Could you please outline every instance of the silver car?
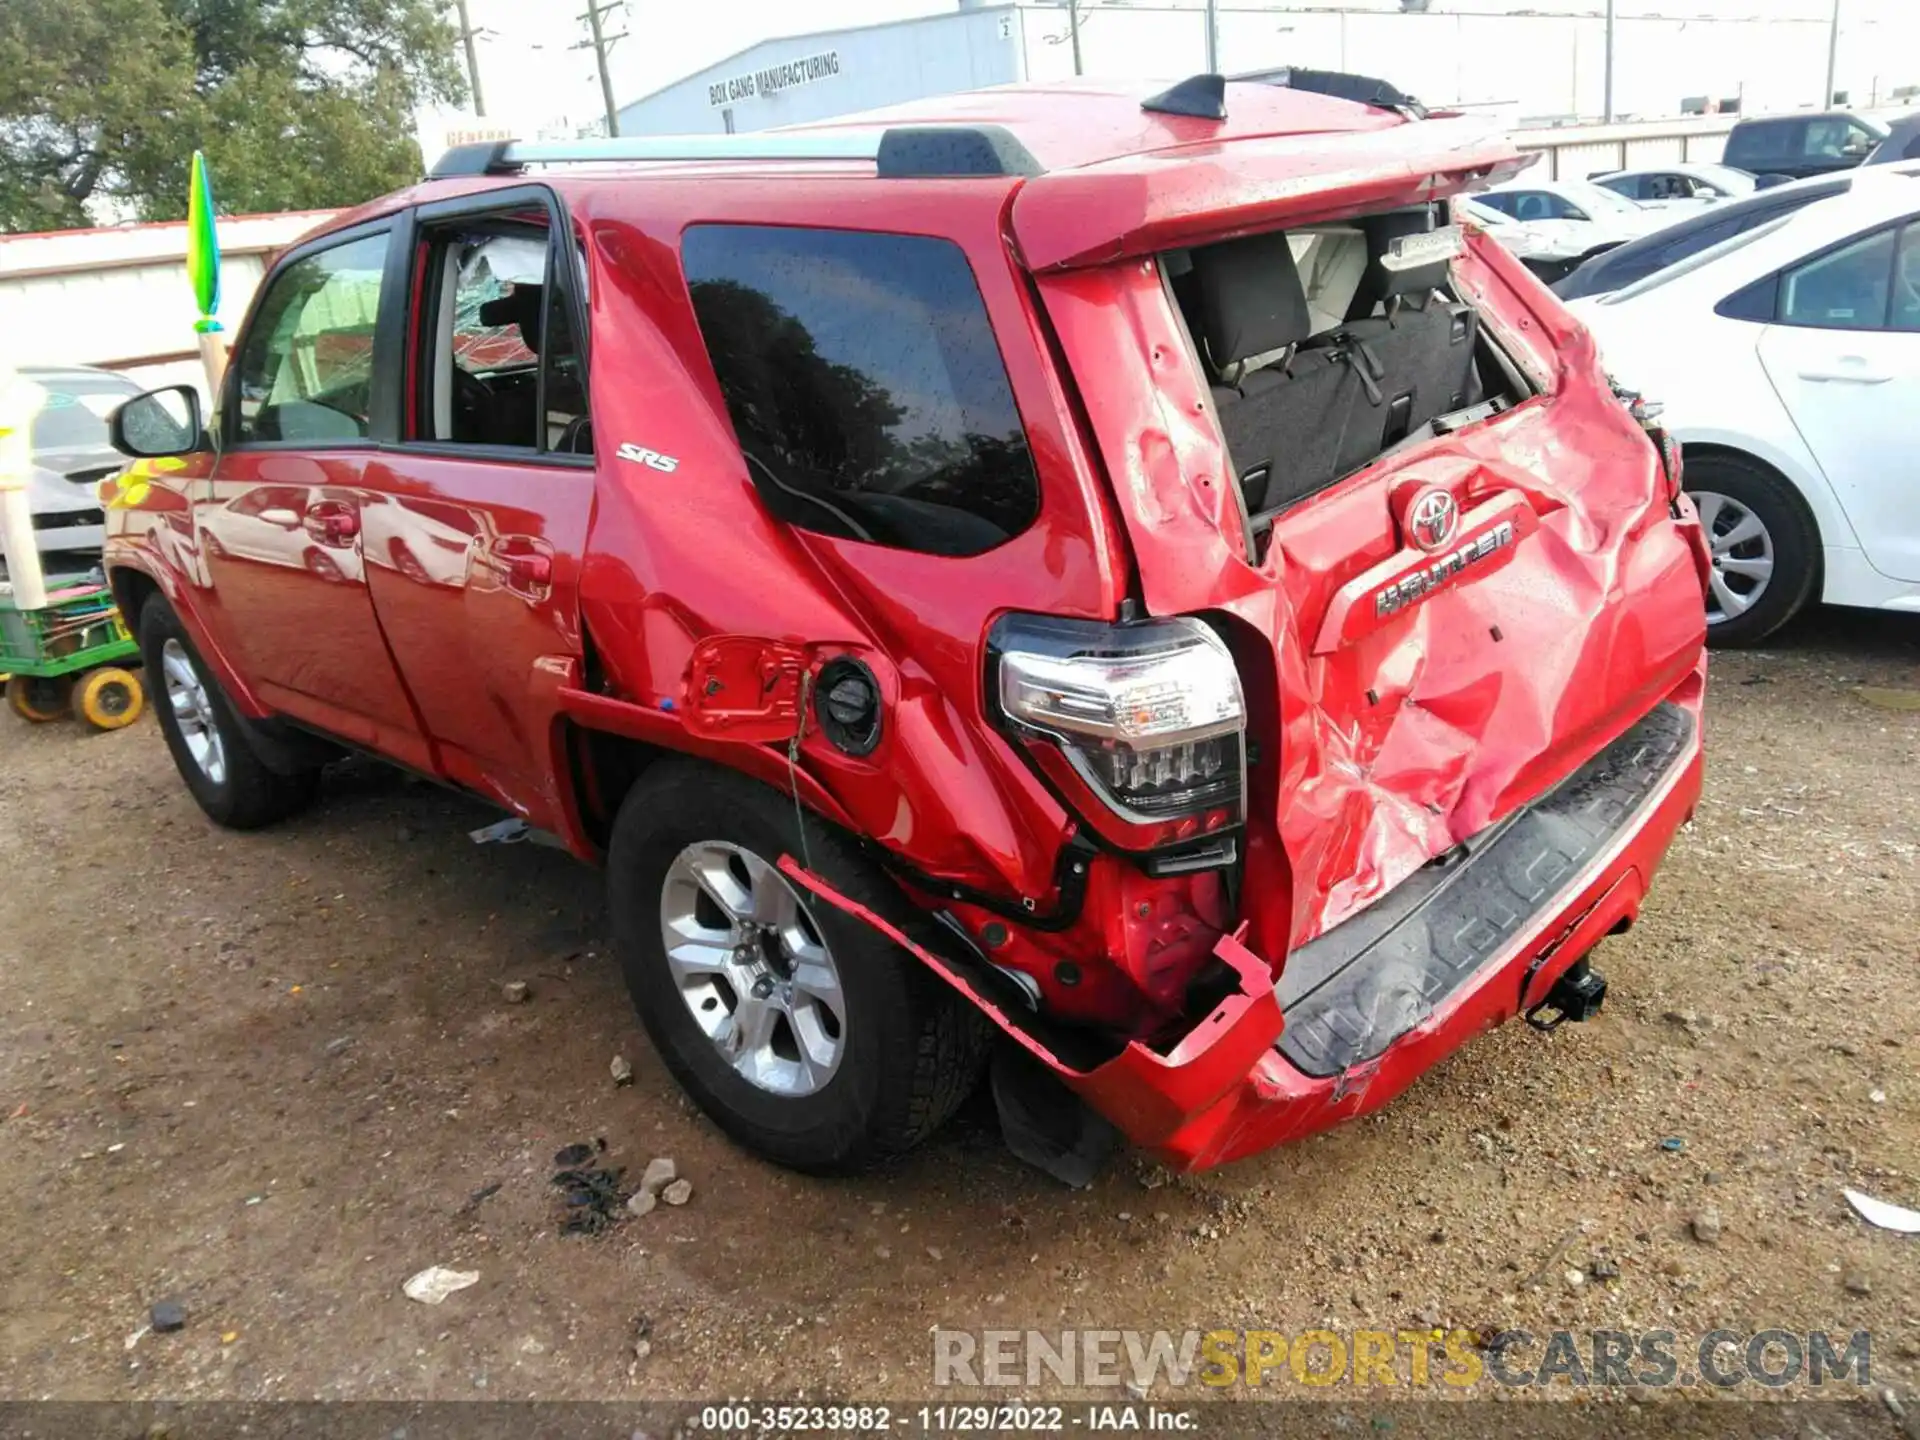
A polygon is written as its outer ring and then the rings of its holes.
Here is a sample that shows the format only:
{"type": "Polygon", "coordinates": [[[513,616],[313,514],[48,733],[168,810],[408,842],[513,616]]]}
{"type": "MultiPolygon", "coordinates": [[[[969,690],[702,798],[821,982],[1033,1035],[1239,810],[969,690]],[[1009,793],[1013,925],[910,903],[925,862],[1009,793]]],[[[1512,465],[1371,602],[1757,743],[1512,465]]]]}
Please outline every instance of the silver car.
{"type": "MultiPolygon", "coordinates": [[[[108,442],[108,418],[121,402],[139,393],[142,387],[115,372],[85,367],[26,367],[19,373],[46,389],[47,402],[33,423],[31,435],[33,470],[29,484],[30,507],[43,566],[50,579],[86,575],[99,565],[103,544],[103,516],[95,486],[100,479],[119,471],[125,462],[108,442]]],[[[4,559],[0,559],[0,578],[5,576],[4,559]]]]}

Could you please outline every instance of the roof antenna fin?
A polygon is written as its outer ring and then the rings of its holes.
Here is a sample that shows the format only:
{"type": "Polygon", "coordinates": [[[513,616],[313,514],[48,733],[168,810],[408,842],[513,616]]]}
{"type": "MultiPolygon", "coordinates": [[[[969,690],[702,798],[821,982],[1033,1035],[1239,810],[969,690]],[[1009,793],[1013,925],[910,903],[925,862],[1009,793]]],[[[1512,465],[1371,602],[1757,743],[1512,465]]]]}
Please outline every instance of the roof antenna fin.
{"type": "Polygon", "coordinates": [[[1142,102],[1143,111],[1219,121],[1227,120],[1225,100],[1225,77],[1219,74],[1203,74],[1193,76],[1142,102]]]}

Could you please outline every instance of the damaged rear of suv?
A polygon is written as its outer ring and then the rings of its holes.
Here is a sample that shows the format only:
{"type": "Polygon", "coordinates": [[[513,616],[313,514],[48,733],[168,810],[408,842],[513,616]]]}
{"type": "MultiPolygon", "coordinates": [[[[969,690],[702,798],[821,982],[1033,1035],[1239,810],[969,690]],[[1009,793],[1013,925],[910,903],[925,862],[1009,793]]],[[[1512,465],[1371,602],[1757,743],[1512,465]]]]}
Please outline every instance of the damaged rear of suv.
{"type": "MultiPolygon", "coordinates": [[[[1518,1014],[1543,1028],[1592,1013],[1605,991],[1587,953],[1630,922],[1700,787],[1704,548],[1665,437],[1600,373],[1589,338],[1517,261],[1448,215],[1448,197],[1514,174],[1521,157],[1469,120],[1428,116],[1388,87],[1297,71],[1257,84],[1201,77],[1158,95],[1091,86],[986,91],[759,137],[476,147],[450,154],[430,181],[345,223],[396,218],[409,260],[370,341],[373,372],[431,343],[440,230],[548,247],[491,314],[520,317],[532,365],[552,367],[555,297],[571,294],[587,411],[552,417],[557,380],[520,386],[591,479],[572,527],[478,456],[432,470],[430,485],[339,485],[323,503],[486,511],[441,527],[485,538],[481,560],[432,582],[466,589],[430,665],[404,637],[425,622],[373,547],[362,555],[374,631],[386,637],[427,768],[515,810],[607,867],[616,944],[641,1016],[675,1076],[735,1138],[788,1165],[835,1170],[908,1146],[939,1125],[992,1059],[995,1096],[1016,1149],[1078,1179],[1115,1132],[1184,1169],[1221,1163],[1378,1107],[1476,1032],[1518,1014]],[[451,627],[531,617],[519,651],[451,627]],[[513,744],[455,732],[495,713],[513,744]],[[457,715],[432,702],[450,683],[469,687],[457,715]]],[[[109,554],[125,604],[157,578],[160,653],[219,690],[203,721],[291,773],[281,731],[348,739],[286,685],[256,686],[221,642],[215,577],[184,578],[202,525],[146,522],[123,506],[109,554]]],[[[403,456],[437,403],[426,381],[417,401],[374,413],[375,441],[403,456]]],[[[451,388],[476,416],[513,387],[484,374],[451,388]]],[[[405,758],[405,735],[361,744],[405,758]]]]}

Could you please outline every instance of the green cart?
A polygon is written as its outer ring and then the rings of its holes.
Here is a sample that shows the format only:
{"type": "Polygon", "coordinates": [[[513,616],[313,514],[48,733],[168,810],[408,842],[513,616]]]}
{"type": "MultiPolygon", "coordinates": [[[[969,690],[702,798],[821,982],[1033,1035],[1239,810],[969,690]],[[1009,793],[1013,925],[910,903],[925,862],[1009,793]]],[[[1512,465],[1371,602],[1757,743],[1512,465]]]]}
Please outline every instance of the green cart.
{"type": "Polygon", "coordinates": [[[124,665],[137,660],[138,650],[106,586],[87,584],[52,590],[45,609],[17,609],[11,596],[0,586],[0,676],[6,677],[6,695],[11,708],[26,721],[48,722],[69,714],[98,730],[115,730],[134,723],[145,707],[145,693],[139,676],[124,665]]]}

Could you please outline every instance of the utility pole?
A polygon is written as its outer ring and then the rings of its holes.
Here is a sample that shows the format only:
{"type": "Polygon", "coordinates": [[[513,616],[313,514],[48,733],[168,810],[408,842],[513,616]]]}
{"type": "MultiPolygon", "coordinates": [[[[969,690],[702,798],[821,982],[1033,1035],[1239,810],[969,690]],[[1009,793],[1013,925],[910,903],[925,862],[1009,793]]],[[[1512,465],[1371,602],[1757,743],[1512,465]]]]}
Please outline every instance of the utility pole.
{"type": "Polygon", "coordinates": [[[1218,51],[1217,0],[1206,0],[1205,13],[1206,34],[1205,38],[1206,72],[1212,74],[1221,74],[1218,51]]]}
{"type": "Polygon", "coordinates": [[[476,39],[477,33],[471,23],[468,11],[468,0],[455,0],[460,29],[460,37],[463,42],[468,75],[476,116],[484,117],[486,112],[477,56],[476,39]]]}
{"type": "Polygon", "coordinates": [[[1604,98],[1603,103],[1605,123],[1613,123],[1615,116],[1615,39],[1616,5],[1615,0],[1607,0],[1605,14],[1604,98]]]}
{"type": "Polygon", "coordinates": [[[1082,57],[1080,41],[1079,0],[1066,0],[1068,9],[1073,68],[1076,77],[1082,74],[1082,57]]]}
{"type": "Polygon", "coordinates": [[[1823,110],[1832,106],[1836,83],[1837,54],[1841,13],[1841,0],[1833,0],[1830,28],[1825,87],[1819,107],[1823,110]]]}
{"type": "Polygon", "coordinates": [[[576,18],[587,21],[592,39],[569,47],[576,49],[591,47],[595,52],[601,89],[608,137],[618,137],[618,115],[613,93],[608,63],[608,52],[613,43],[625,37],[625,32],[609,35],[605,33],[602,21],[605,14],[621,7],[623,0],[611,0],[604,5],[588,0],[588,8],[585,14],[576,18]]]}

